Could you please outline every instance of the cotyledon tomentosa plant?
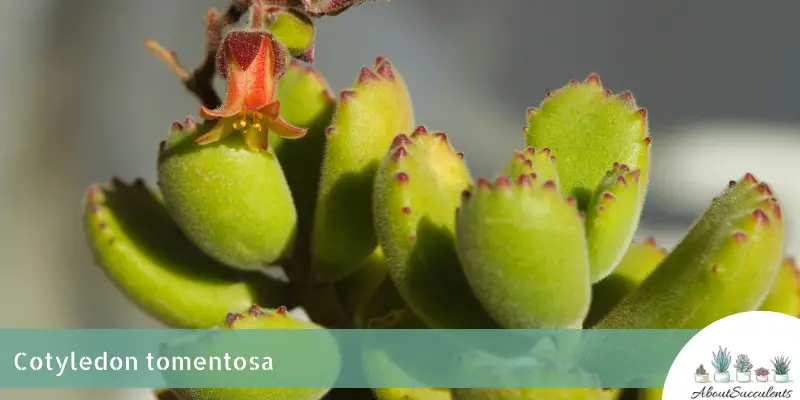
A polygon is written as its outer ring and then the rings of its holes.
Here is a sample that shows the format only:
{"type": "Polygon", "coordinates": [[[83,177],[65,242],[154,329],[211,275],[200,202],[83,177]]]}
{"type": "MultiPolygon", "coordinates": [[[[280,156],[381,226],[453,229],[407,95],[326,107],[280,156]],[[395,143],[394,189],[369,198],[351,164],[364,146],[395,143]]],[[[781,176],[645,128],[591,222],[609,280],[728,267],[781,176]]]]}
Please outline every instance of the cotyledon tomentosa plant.
{"type": "MultiPolygon", "coordinates": [[[[548,93],[539,107],[529,109],[522,142],[502,171],[492,178],[475,178],[447,134],[415,124],[409,91],[398,69],[387,58],[377,57],[371,67],[362,67],[352,87],[335,96],[322,76],[312,68],[316,18],[338,14],[362,0],[234,0],[226,13],[208,12],[208,58],[194,74],[186,73],[171,52],[148,40],[148,48],[167,62],[202,103],[200,124],[190,117],[174,123],[158,154],[158,192],[139,180],[129,184],[115,178],[108,186],[92,185],[85,199],[84,228],[96,260],[107,275],[135,304],[169,327],[190,329],[222,326],[233,329],[340,328],[522,328],[526,329],[639,328],[700,328],[733,313],[759,309],[800,314],[797,268],[790,259],[783,260],[783,223],[781,207],[770,187],[750,174],[731,182],[672,251],[658,248],[653,240],[634,242],[648,183],[651,141],[647,114],[629,91],[616,94],[604,88],[597,73],[548,93]],[[215,74],[226,80],[227,96],[220,100],[210,86],[215,74]],[[296,321],[284,311],[301,306],[314,322],[296,321]],[[262,272],[281,267],[289,282],[272,279],[262,272]]],[[[622,395],[620,390],[578,389],[417,389],[388,388],[371,391],[377,399],[612,399],[622,395]]],[[[186,399],[219,400],[260,399],[313,400],[336,395],[337,390],[265,389],[175,389],[172,394],[186,399]]],[[[392,368],[390,359],[377,357],[375,367],[392,368]]]]}

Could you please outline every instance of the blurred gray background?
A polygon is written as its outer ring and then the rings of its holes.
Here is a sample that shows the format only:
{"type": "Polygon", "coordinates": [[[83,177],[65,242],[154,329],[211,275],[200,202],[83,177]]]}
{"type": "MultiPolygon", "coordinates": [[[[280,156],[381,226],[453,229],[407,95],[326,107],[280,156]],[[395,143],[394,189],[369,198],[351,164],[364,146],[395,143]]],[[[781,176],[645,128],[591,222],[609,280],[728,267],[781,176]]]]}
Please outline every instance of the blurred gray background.
{"type": "MultiPolygon", "coordinates": [[[[788,225],[787,252],[797,253],[800,222],[800,184],[797,180],[800,121],[797,96],[800,91],[800,28],[796,21],[800,3],[789,1],[671,1],[398,0],[364,4],[338,17],[325,19],[319,23],[316,65],[337,91],[350,86],[360,66],[371,64],[376,54],[387,56],[404,75],[414,98],[417,122],[448,133],[479,175],[491,175],[508,161],[511,151],[523,144],[524,109],[540,103],[546,90],[597,71],[606,86],[618,92],[629,88],[649,111],[654,150],[651,186],[640,236],[654,234],[662,246],[671,247],[726,183],[750,171],[770,183],[783,202],[788,225]]],[[[156,149],[172,121],[196,112],[197,104],[167,68],[144,51],[143,40],[150,37],[177,51],[183,63],[192,68],[203,52],[203,15],[209,7],[225,8],[227,0],[18,0],[0,1],[0,121],[0,247],[0,328],[142,328],[159,326],[127,302],[93,265],[85,245],[79,219],[82,194],[90,183],[107,181],[112,174],[128,179],[142,177],[154,183],[156,149]]],[[[30,391],[0,391],[0,398],[39,399],[150,399],[149,391],[30,391]]]]}

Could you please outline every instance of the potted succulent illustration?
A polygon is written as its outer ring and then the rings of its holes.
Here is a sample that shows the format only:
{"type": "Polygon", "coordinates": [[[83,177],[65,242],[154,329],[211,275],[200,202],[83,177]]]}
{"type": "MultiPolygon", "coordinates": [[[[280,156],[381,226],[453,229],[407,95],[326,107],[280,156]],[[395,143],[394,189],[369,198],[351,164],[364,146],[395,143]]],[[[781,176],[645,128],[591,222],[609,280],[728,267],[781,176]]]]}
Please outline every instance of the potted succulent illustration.
{"type": "Polygon", "coordinates": [[[790,361],[789,357],[783,356],[773,358],[772,363],[774,368],[773,370],[775,373],[775,382],[783,383],[788,382],[789,379],[788,376],[790,361]]]}
{"type": "Polygon", "coordinates": [[[712,352],[712,365],[716,371],[714,375],[714,381],[721,383],[726,383],[730,381],[730,374],[728,370],[731,364],[732,359],[731,355],[727,348],[723,349],[720,345],[718,352],[712,352]]]}
{"type": "Polygon", "coordinates": [[[704,365],[701,364],[696,370],[695,377],[695,382],[700,383],[705,383],[709,382],[709,375],[707,371],[705,370],[704,365]]]}
{"type": "Polygon", "coordinates": [[[750,382],[751,380],[751,373],[753,365],[750,361],[749,356],[745,354],[739,354],[733,367],[736,369],[736,380],[741,383],[750,382]]]}
{"type": "Polygon", "coordinates": [[[758,382],[767,382],[769,377],[769,372],[770,371],[765,368],[761,367],[754,371],[756,375],[756,378],[758,382]]]}

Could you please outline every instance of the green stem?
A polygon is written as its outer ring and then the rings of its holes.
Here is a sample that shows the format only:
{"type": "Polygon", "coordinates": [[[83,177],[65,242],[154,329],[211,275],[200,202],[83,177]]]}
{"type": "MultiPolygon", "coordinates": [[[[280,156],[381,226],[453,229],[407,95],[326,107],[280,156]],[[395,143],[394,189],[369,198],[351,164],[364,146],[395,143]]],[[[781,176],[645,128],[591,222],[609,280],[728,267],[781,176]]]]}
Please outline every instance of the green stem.
{"type": "Polygon", "coordinates": [[[310,268],[308,263],[297,262],[295,259],[282,263],[283,268],[294,290],[296,298],[313,322],[329,328],[346,329],[354,329],[356,325],[343,308],[336,293],[334,284],[314,281],[310,276],[310,268]]]}

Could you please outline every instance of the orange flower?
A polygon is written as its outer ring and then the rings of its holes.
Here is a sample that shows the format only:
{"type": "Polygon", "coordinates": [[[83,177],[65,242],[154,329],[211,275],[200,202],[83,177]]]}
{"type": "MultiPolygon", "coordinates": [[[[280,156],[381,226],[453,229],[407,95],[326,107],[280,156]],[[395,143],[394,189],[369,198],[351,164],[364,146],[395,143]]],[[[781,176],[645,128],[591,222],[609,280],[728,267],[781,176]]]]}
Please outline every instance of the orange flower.
{"type": "Polygon", "coordinates": [[[218,55],[218,70],[227,81],[227,93],[224,103],[216,109],[201,107],[199,116],[208,120],[219,120],[217,124],[208,132],[196,139],[197,143],[202,145],[216,142],[225,138],[235,131],[242,133],[248,146],[254,150],[268,150],[268,131],[290,140],[300,138],[306,134],[307,129],[292,126],[280,117],[280,103],[274,99],[277,81],[283,76],[289,57],[288,50],[265,31],[231,31],[223,40],[218,55]]]}

